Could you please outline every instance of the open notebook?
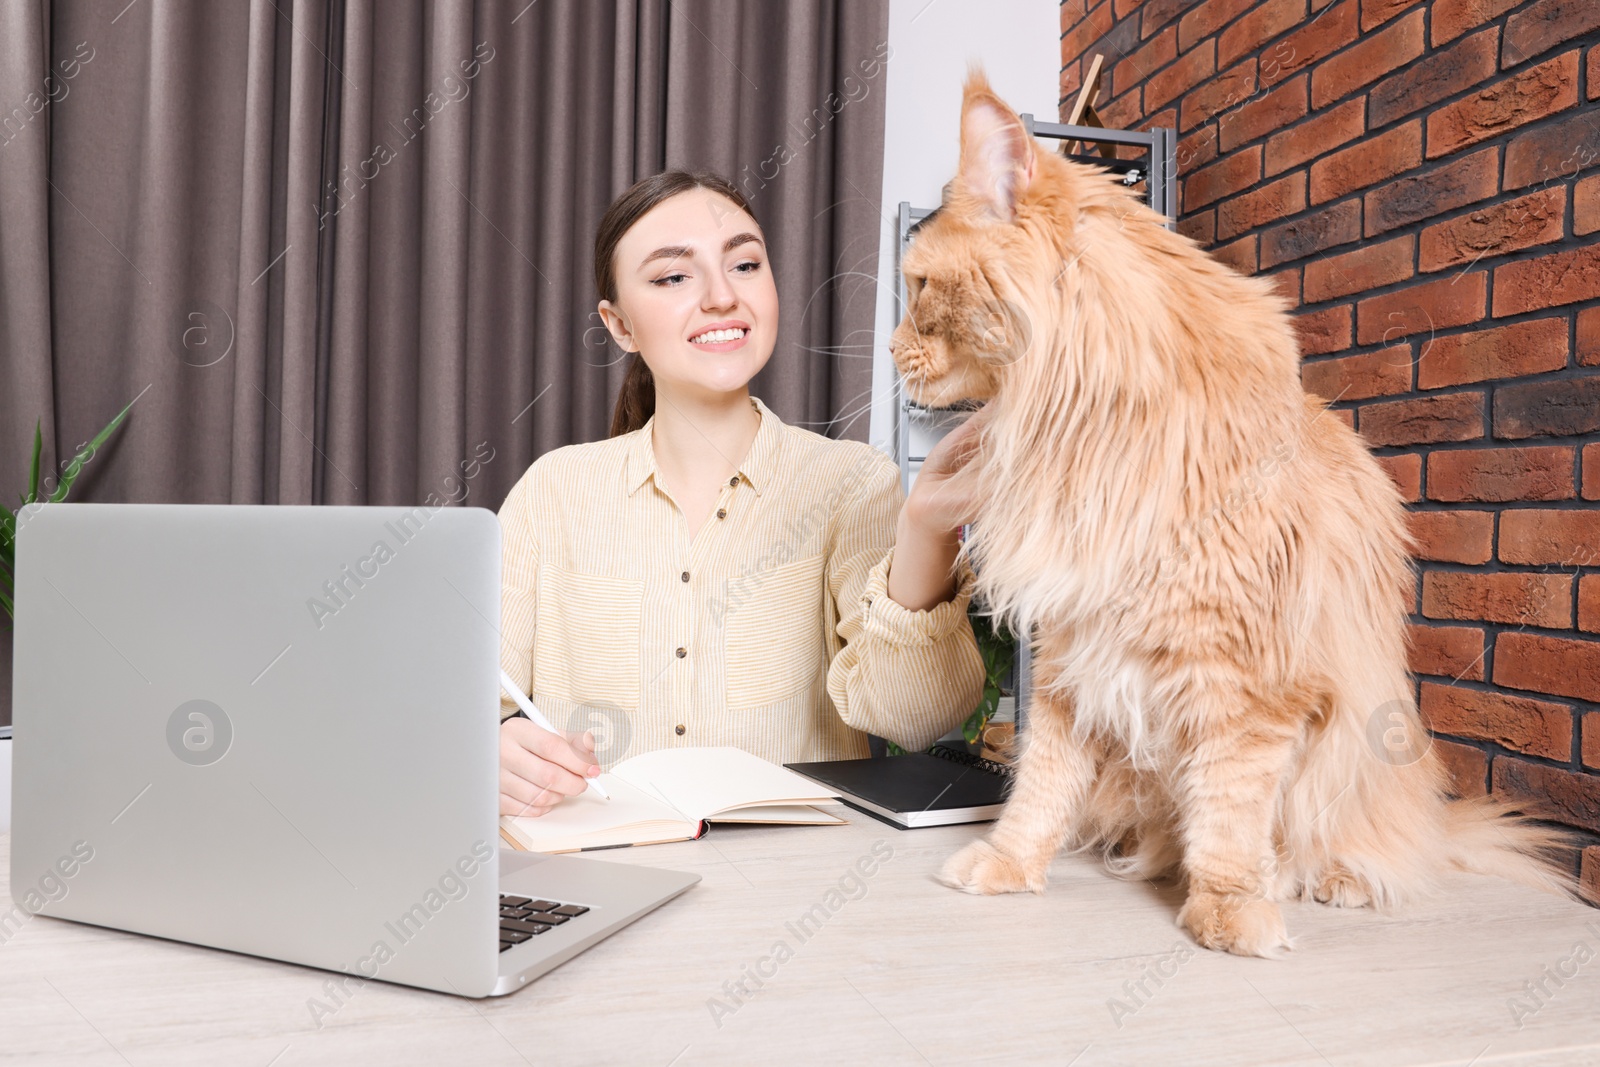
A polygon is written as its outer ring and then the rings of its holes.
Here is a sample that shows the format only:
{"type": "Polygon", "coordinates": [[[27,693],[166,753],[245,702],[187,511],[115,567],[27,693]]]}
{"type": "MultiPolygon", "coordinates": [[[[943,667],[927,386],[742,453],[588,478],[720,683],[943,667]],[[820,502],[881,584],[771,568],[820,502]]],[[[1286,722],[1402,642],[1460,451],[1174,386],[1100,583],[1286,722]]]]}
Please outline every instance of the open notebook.
{"type": "Polygon", "coordinates": [[[542,817],[500,817],[501,836],[514,848],[545,853],[694,839],[702,835],[705,821],[781,824],[840,824],[847,821],[808,805],[834,799],[835,791],[734,747],[694,747],[651,752],[623,761],[597,779],[611,795],[609,802],[590,791],[565,799],[542,817]]]}

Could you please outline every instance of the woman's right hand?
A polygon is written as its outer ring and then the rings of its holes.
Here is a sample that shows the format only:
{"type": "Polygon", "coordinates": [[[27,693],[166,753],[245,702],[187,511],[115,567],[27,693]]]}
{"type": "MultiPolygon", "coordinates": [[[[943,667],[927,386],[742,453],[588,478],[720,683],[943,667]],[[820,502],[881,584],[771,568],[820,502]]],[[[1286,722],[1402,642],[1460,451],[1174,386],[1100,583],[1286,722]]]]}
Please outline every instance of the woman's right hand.
{"type": "Polygon", "coordinates": [[[500,771],[500,815],[537,817],[546,813],[566,796],[575,796],[585,791],[587,778],[597,776],[601,771],[594,759],[594,735],[589,730],[582,734],[554,733],[543,729],[528,719],[519,716],[505,719],[501,726],[500,771]]]}

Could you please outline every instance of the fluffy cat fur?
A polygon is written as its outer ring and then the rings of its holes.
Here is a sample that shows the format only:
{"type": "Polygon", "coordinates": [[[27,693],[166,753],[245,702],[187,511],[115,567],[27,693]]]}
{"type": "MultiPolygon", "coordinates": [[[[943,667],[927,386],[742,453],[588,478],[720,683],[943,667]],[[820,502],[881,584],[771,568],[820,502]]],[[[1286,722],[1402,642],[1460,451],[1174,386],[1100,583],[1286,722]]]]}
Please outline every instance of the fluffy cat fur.
{"type": "Polygon", "coordinates": [[[1116,873],[1136,877],[1182,876],[1187,891],[1178,920],[1205,947],[1266,956],[1291,947],[1277,901],[1308,895],[1332,906],[1390,906],[1429,893],[1449,868],[1495,874],[1567,894],[1571,881],[1549,858],[1563,839],[1496,798],[1453,799],[1417,711],[1406,661],[1406,611],[1414,581],[1401,496],[1354,431],[1303,390],[1288,305],[1266,280],[1237,274],[1176,232],[1105,169],[1042,152],[977,69],[965,83],[958,174],[903,258],[909,308],[890,345],[911,397],[930,406],[985,399],[974,457],[962,473],[982,486],[984,504],[965,547],[978,569],[978,594],[1016,633],[1034,631],[1034,690],[1012,798],[991,834],[950,858],[939,879],[969,893],[1043,891],[1047,866],[1061,846],[1102,849],[1116,873]]]}

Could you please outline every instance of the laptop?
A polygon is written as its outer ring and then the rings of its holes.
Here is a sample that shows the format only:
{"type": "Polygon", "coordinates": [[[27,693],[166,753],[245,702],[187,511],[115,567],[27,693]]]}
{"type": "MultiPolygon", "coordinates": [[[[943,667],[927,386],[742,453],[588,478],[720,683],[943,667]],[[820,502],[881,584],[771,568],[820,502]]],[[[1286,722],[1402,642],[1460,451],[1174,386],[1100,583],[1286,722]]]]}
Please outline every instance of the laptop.
{"type": "Polygon", "coordinates": [[[30,912],[335,971],[324,1007],[330,1013],[366,981],[378,980],[477,998],[510,993],[691,887],[699,875],[585,858],[503,851],[498,834],[500,532],[497,516],[487,509],[48,503],[28,505],[17,515],[11,897],[30,912]]]}

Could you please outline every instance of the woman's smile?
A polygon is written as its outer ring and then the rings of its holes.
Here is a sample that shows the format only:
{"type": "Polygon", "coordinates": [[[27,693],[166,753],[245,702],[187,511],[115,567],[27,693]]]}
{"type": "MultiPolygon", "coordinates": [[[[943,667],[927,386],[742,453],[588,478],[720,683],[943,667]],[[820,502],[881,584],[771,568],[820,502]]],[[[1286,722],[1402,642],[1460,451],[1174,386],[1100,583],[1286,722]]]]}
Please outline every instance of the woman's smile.
{"type": "Polygon", "coordinates": [[[729,320],[711,324],[698,330],[689,339],[691,345],[698,349],[711,352],[722,352],[736,350],[744,345],[751,333],[748,322],[736,320],[729,320]]]}

